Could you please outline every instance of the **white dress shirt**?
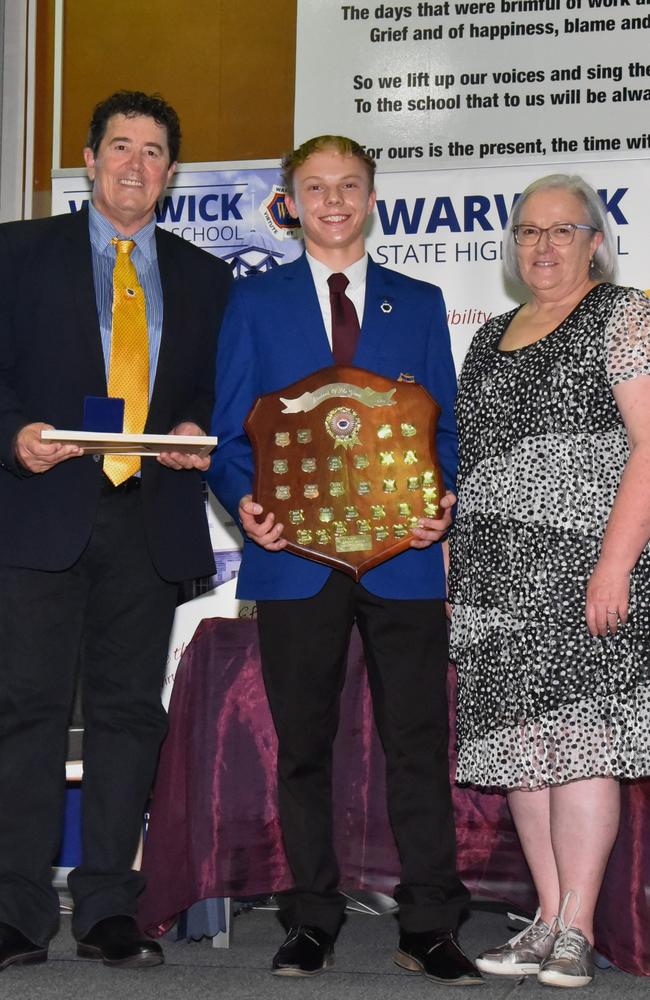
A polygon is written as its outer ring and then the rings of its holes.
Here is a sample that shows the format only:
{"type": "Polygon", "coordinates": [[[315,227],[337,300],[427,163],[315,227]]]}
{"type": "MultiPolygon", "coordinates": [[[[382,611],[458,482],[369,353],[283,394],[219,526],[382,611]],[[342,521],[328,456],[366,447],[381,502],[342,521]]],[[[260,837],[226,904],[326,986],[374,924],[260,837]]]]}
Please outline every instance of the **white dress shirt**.
{"type": "Polygon", "coordinates": [[[330,291],[327,282],[330,275],[334,273],[344,273],[350,282],[344,293],[352,302],[356,310],[360,329],[363,321],[367,268],[368,258],[366,254],[341,272],[336,271],[327,265],[306,253],[307,260],[310,267],[316,290],[325,328],[330,346],[332,348],[332,326],[330,302],[330,291]]]}

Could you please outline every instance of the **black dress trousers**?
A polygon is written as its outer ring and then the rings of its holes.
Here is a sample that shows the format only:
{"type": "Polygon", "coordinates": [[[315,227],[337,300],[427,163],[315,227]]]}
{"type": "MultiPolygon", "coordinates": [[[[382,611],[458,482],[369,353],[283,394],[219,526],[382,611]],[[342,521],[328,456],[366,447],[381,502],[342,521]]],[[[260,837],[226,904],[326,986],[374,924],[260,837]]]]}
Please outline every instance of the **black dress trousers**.
{"type": "Polygon", "coordinates": [[[343,573],[333,571],[324,587],[315,597],[298,600],[257,602],[263,676],[278,739],[278,784],[280,816],[285,848],[296,886],[281,898],[281,917],[285,925],[308,924],[336,934],[346,902],[338,891],[338,867],[332,844],[332,748],[338,725],[340,696],[343,686],[350,633],[355,620],[362,636],[376,724],[386,756],[388,810],[401,861],[401,880],[395,891],[401,928],[413,932],[455,927],[470,896],[456,873],[455,836],[448,769],[447,630],[443,600],[391,600],[377,597],[343,573]]]}
{"type": "Polygon", "coordinates": [[[131,869],[141,831],[143,812],[167,723],[160,692],[178,585],[162,580],[152,565],[145,538],[140,490],[110,491],[100,499],[91,539],[79,560],[69,569],[59,572],[0,567],[0,803],[0,920],[14,926],[36,944],[45,944],[57,930],[59,914],[58,898],[51,885],[51,866],[61,839],[65,789],[65,760],[68,724],[77,676],[81,677],[84,721],[82,843],[82,863],[68,877],[74,900],[73,932],[80,938],[104,916],[136,913],[136,898],[143,886],[143,876],[131,869]]]}

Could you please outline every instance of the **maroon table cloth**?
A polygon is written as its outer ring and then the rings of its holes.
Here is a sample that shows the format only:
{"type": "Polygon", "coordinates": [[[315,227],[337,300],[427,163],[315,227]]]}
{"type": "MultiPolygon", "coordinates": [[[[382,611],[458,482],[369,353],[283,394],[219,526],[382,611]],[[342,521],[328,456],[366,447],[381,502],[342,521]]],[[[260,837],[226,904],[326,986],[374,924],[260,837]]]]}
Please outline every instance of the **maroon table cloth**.
{"type": "MultiPolygon", "coordinates": [[[[161,753],[143,862],[148,884],[140,903],[140,923],[152,934],[162,934],[179,914],[203,898],[262,896],[291,886],[278,820],[275,775],[276,740],[260,673],[256,622],[248,619],[204,619],[183,657],[177,673],[170,708],[170,730],[161,753]]],[[[360,640],[355,631],[351,645],[334,762],[335,843],[341,871],[341,888],[391,893],[398,879],[398,859],[386,812],[383,753],[374,727],[360,640]]],[[[650,779],[623,786],[622,822],[597,909],[597,949],[622,969],[640,975],[650,973],[650,779]]],[[[457,831],[459,872],[474,897],[491,898],[531,912],[535,907],[535,895],[504,796],[454,786],[453,795],[457,831]]],[[[453,749],[455,673],[450,669],[450,744],[453,749]]],[[[452,775],[456,763],[451,749],[452,775]]]]}

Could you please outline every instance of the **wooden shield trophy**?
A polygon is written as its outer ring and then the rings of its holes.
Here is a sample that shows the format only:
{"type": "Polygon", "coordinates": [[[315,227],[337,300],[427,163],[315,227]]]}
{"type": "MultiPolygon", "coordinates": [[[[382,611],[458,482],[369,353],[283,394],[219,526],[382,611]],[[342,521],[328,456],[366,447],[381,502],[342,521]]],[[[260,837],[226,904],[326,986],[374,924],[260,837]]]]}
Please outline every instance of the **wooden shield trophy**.
{"type": "Polygon", "coordinates": [[[253,446],[255,461],[254,499],[283,524],[288,550],[342,570],[358,580],[364,572],[407,548],[419,516],[438,517],[444,487],[435,448],[435,433],[440,407],[420,384],[393,381],[360,368],[334,365],[274,393],[259,397],[246,419],[245,428],[253,446]]]}

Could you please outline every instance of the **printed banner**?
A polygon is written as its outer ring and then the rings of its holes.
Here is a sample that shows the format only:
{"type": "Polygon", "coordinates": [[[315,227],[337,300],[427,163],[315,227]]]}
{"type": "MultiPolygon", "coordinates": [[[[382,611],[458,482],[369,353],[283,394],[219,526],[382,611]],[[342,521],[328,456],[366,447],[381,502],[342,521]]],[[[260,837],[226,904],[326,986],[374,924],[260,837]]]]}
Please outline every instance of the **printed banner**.
{"type": "Polygon", "coordinates": [[[350,135],[368,148],[382,170],[395,170],[562,162],[650,156],[648,109],[650,105],[650,4],[645,0],[453,0],[393,4],[379,3],[340,3],[336,0],[298,0],[295,127],[296,144],[314,135],[332,133],[350,135]],[[332,72],[332,52],[341,71],[332,72]]]}
{"type": "MultiPolygon", "coordinates": [[[[296,222],[289,214],[284,201],[284,191],[278,166],[251,166],[232,168],[216,164],[213,168],[197,169],[181,163],[176,172],[172,184],[163,194],[156,210],[157,223],[162,227],[225,259],[230,265],[236,277],[266,270],[297,257],[301,249],[295,240],[296,222]]],[[[78,211],[90,198],[90,185],[84,170],[80,168],[54,171],[52,181],[52,214],[78,211]]]]}

